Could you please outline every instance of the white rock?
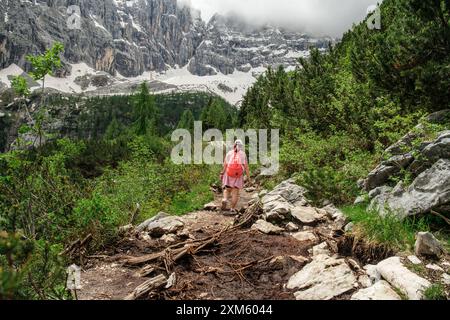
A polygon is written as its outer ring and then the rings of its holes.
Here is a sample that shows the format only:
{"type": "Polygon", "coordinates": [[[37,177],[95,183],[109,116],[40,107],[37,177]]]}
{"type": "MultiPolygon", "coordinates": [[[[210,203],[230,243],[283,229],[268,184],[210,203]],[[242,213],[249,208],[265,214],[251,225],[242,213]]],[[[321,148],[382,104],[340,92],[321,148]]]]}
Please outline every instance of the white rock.
{"type": "Polygon", "coordinates": [[[336,230],[341,230],[346,226],[347,222],[347,218],[343,215],[342,216],[338,216],[335,220],[335,221],[333,225],[333,230],[338,231],[336,230]]]}
{"type": "Polygon", "coordinates": [[[324,255],[320,255],[313,258],[313,261],[307,265],[300,271],[291,277],[287,285],[287,289],[300,289],[294,294],[297,300],[329,300],[335,297],[343,294],[355,288],[357,281],[351,270],[347,265],[344,260],[340,259],[340,260],[324,255]]]}
{"type": "Polygon", "coordinates": [[[321,254],[330,255],[330,252],[328,248],[328,244],[325,242],[322,243],[312,248],[312,252],[313,256],[317,256],[321,254]]]}
{"type": "Polygon", "coordinates": [[[373,284],[369,276],[367,275],[362,275],[358,277],[358,281],[363,288],[368,288],[372,286],[373,284]]]}
{"type": "Polygon", "coordinates": [[[417,234],[416,239],[415,248],[415,252],[417,256],[433,256],[440,257],[444,251],[442,245],[434,236],[434,235],[429,232],[421,232],[417,234]]]}
{"type": "Polygon", "coordinates": [[[427,288],[431,286],[430,282],[407,269],[402,263],[399,257],[392,257],[381,262],[377,265],[377,269],[381,276],[393,286],[397,288],[403,292],[411,300],[421,300],[423,297],[423,293],[427,288]]]}
{"type": "Polygon", "coordinates": [[[295,207],[291,209],[291,215],[297,220],[304,224],[311,224],[316,222],[323,218],[323,215],[318,212],[315,208],[309,207],[295,207]]]}
{"type": "Polygon", "coordinates": [[[167,286],[166,284],[165,288],[168,289],[176,285],[177,279],[176,273],[172,273],[167,281],[167,286]]]}
{"type": "Polygon", "coordinates": [[[409,256],[407,258],[411,263],[415,265],[419,265],[423,263],[422,262],[417,256],[413,255],[409,256]]]}
{"type": "Polygon", "coordinates": [[[178,217],[172,216],[168,216],[170,217],[163,218],[149,224],[146,228],[146,229],[152,237],[158,237],[167,234],[175,233],[184,227],[184,224],[182,220],[178,217]]]}
{"type": "Polygon", "coordinates": [[[364,268],[364,269],[372,282],[373,283],[375,283],[381,280],[381,274],[378,272],[377,267],[376,265],[366,265],[364,268]]]}
{"type": "Polygon", "coordinates": [[[429,264],[425,266],[427,267],[426,268],[430,270],[435,271],[444,272],[444,269],[437,265],[433,264],[429,264]]]}
{"type": "Polygon", "coordinates": [[[286,225],[286,230],[290,232],[295,232],[299,230],[299,228],[295,223],[291,222],[286,225]]]}
{"type": "Polygon", "coordinates": [[[272,235],[280,234],[285,230],[266,221],[262,220],[258,220],[252,227],[252,229],[257,230],[265,234],[272,235]]]}
{"type": "Polygon", "coordinates": [[[345,216],[342,211],[341,211],[332,204],[331,204],[329,205],[328,205],[321,210],[324,210],[326,212],[329,217],[330,218],[335,220],[339,218],[340,217],[345,217],[345,216]]]}
{"type": "Polygon", "coordinates": [[[392,300],[401,300],[401,298],[390,286],[386,281],[379,281],[372,286],[368,288],[360,290],[355,294],[351,298],[351,300],[385,300],[383,301],[392,300]]]}
{"type": "Polygon", "coordinates": [[[445,274],[442,275],[442,282],[446,285],[450,285],[450,275],[449,275],[445,273],[445,274]]]}
{"type": "Polygon", "coordinates": [[[207,211],[216,211],[218,209],[218,205],[214,202],[210,202],[212,203],[209,203],[204,206],[204,210],[207,211]]]}
{"type": "Polygon", "coordinates": [[[352,232],[354,228],[354,223],[352,222],[348,224],[347,224],[344,229],[345,232],[352,232]]]}
{"type": "Polygon", "coordinates": [[[170,234],[165,234],[167,235],[163,235],[160,240],[166,243],[167,244],[172,244],[176,242],[177,242],[177,240],[175,236],[176,235],[170,234]]]}
{"type": "Polygon", "coordinates": [[[292,235],[293,237],[299,241],[304,242],[308,241],[315,242],[317,241],[317,239],[313,232],[306,231],[302,231],[304,232],[299,232],[292,235]]]}
{"type": "Polygon", "coordinates": [[[142,223],[136,228],[137,232],[142,232],[146,230],[148,225],[149,225],[154,222],[158,221],[164,218],[171,217],[167,213],[161,212],[155,216],[149,219],[142,223]]]}

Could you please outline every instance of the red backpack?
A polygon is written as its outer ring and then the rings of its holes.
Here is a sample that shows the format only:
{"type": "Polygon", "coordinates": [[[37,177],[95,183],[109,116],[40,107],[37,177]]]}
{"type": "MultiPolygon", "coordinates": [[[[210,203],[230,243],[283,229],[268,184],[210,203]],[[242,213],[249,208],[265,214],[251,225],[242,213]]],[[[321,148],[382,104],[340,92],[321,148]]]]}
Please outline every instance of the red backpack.
{"type": "Polygon", "coordinates": [[[227,175],[232,178],[239,178],[243,176],[244,170],[240,160],[239,154],[238,152],[234,152],[234,155],[227,167],[227,175]]]}

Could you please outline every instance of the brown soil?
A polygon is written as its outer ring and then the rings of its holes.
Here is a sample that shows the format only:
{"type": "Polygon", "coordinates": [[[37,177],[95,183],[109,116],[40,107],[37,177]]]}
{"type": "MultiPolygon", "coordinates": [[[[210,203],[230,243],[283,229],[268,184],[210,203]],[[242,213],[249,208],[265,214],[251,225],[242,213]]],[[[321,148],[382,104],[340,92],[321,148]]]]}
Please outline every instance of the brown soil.
{"type": "Polygon", "coordinates": [[[343,235],[339,240],[337,244],[338,246],[338,253],[345,257],[352,257],[356,260],[362,265],[372,264],[376,264],[394,255],[395,253],[393,250],[386,246],[379,245],[373,244],[368,244],[361,239],[357,239],[351,236],[347,236],[343,235]]]}
{"type": "Polygon", "coordinates": [[[238,232],[233,236],[226,239],[218,248],[195,257],[186,259],[176,266],[175,270],[178,280],[176,287],[162,293],[160,298],[189,300],[193,299],[236,300],[260,300],[293,299],[292,293],[285,290],[283,286],[293,274],[300,270],[304,263],[298,262],[287,257],[285,263],[281,263],[275,267],[270,262],[274,257],[301,256],[307,256],[308,244],[299,245],[298,241],[292,238],[287,238],[283,236],[267,236],[255,231],[246,231],[238,232]],[[264,261],[254,265],[254,261],[264,261]],[[250,268],[245,268],[248,264],[253,264],[250,268]]]}

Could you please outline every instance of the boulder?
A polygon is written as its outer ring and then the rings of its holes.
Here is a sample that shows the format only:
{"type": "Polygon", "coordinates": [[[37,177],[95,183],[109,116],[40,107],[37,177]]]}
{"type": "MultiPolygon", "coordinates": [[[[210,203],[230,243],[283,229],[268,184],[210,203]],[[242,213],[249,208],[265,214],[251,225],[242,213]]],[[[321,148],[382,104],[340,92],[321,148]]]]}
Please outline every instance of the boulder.
{"type": "Polygon", "coordinates": [[[298,232],[292,235],[295,239],[301,242],[315,242],[317,241],[317,237],[312,232],[308,231],[304,231],[302,232],[298,232]]]}
{"type": "Polygon", "coordinates": [[[268,194],[262,198],[261,202],[262,202],[263,209],[266,220],[275,222],[276,221],[284,220],[290,213],[292,207],[284,198],[279,195],[274,195],[268,194]]]}
{"type": "Polygon", "coordinates": [[[392,257],[381,262],[377,265],[377,269],[381,276],[393,286],[397,288],[411,300],[422,300],[424,291],[431,286],[431,283],[427,280],[410,271],[404,266],[399,257],[392,257]]]}
{"type": "Polygon", "coordinates": [[[450,286],[450,275],[449,275],[445,273],[446,274],[443,274],[441,279],[444,284],[448,286],[450,286]]]}
{"type": "Polygon", "coordinates": [[[341,217],[345,217],[344,213],[334,206],[333,204],[330,204],[321,209],[327,214],[329,218],[335,220],[341,217]]]}
{"type": "Polygon", "coordinates": [[[440,159],[450,159],[450,129],[441,133],[436,140],[426,146],[421,152],[427,161],[432,163],[440,159]]]}
{"type": "Polygon", "coordinates": [[[351,297],[351,300],[381,300],[385,301],[394,300],[401,300],[401,298],[390,286],[386,281],[379,281],[372,286],[368,288],[360,290],[351,297]]]}
{"type": "Polygon", "coordinates": [[[214,202],[209,202],[211,203],[206,204],[203,209],[206,211],[214,211],[218,210],[219,206],[214,202]]]}
{"type": "Polygon", "coordinates": [[[421,232],[417,234],[416,239],[415,248],[415,252],[417,256],[426,256],[439,257],[445,252],[442,245],[434,236],[434,235],[429,232],[421,232]]]}
{"type": "Polygon", "coordinates": [[[315,208],[309,207],[304,207],[298,206],[300,207],[295,207],[291,209],[291,214],[295,219],[304,224],[312,224],[317,222],[323,218],[323,214],[319,213],[315,208]]]}
{"type": "Polygon", "coordinates": [[[155,216],[147,220],[139,225],[136,229],[136,231],[140,233],[141,232],[145,231],[148,225],[159,220],[163,218],[170,217],[170,215],[166,213],[162,212],[160,212],[155,216]]]}
{"type": "Polygon", "coordinates": [[[369,191],[380,186],[384,185],[388,181],[391,176],[399,172],[400,172],[400,168],[390,165],[384,165],[382,164],[375,169],[371,172],[369,174],[365,182],[364,187],[366,191],[369,191]]]}
{"type": "Polygon", "coordinates": [[[381,280],[381,275],[379,271],[377,270],[377,266],[375,265],[367,265],[362,269],[364,269],[366,273],[369,277],[372,283],[375,283],[381,280]]]}
{"type": "Polygon", "coordinates": [[[366,191],[370,191],[378,187],[385,185],[393,175],[399,173],[402,169],[407,168],[414,160],[414,156],[410,153],[405,153],[407,154],[396,155],[385,161],[384,161],[371,172],[369,174],[364,183],[364,188],[366,191]]]}
{"type": "Polygon", "coordinates": [[[450,159],[440,159],[429,169],[420,174],[409,187],[402,191],[397,189],[389,193],[381,194],[373,199],[370,206],[370,210],[377,210],[380,214],[384,216],[390,213],[397,215],[401,219],[411,216],[426,213],[434,209],[450,202],[450,159]]]}
{"type": "Polygon", "coordinates": [[[360,285],[364,288],[368,288],[372,286],[373,284],[369,276],[367,275],[362,275],[358,277],[358,281],[360,285]]]}
{"type": "Polygon", "coordinates": [[[303,201],[305,199],[306,189],[295,184],[295,180],[294,179],[290,179],[290,180],[285,181],[275,187],[273,191],[268,194],[271,195],[279,195],[283,197],[284,199],[292,204],[303,201]]]}
{"type": "Polygon", "coordinates": [[[266,221],[262,220],[258,220],[252,227],[252,229],[257,230],[265,234],[272,235],[277,235],[282,233],[283,231],[284,233],[284,229],[274,225],[266,221]]]}
{"type": "Polygon", "coordinates": [[[320,254],[326,255],[330,255],[330,251],[327,243],[325,242],[322,243],[318,245],[313,247],[312,250],[312,255],[315,256],[322,255],[320,254]]]}
{"type": "Polygon", "coordinates": [[[295,181],[291,179],[283,182],[276,187],[270,192],[263,196],[261,200],[263,207],[264,217],[267,221],[274,222],[279,222],[288,219],[293,208],[301,206],[307,205],[307,201],[304,196],[306,193],[305,189],[295,184],[295,181]]]}
{"type": "Polygon", "coordinates": [[[163,235],[175,233],[184,227],[183,221],[179,218],[174,216],[170,216],[164,213],[160,213],[156,217],[145,222],[138,227],[138,230],[146,231],[149,232],[150,236],[158,238],[163,236],[163,235]]]}
{"type": "Polygon", "coordinates": [[[334,298],[354,289],[357,284],[357,280],[352,271],[342,259],[337,259],[324,255],[320,255],[313,258],[312,262],[308,264],[300,271],[291,277],[287,285],[287,289],[294,289],[299,290],[293,294],[297,300],[329,300],[334,298]]]}

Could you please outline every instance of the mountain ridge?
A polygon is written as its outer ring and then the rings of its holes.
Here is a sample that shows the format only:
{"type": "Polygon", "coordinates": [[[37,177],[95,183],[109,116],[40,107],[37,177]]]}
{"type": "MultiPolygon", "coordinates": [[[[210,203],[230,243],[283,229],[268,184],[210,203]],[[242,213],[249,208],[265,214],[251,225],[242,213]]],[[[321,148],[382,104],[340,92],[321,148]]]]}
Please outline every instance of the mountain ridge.
{"type": "MultiPolygon", "coordinates": [[[[4,17],[0,21],[0,52],[0,70],[15,64],[25,71],[30,71],[30,66],[25,55],[41,53],[55,41],[61,41],[65,46],[62,69],[56,73],[55,77],[72,77],[75,71],[73,67],[83,63],[92,69],[89,73],[103,72],[118,79],[129,78],[136,79],[167,78],[166,74],[178,70],[176,83],[181,76],[188,83],[181,83],[182,86],[196,84],[203,86],[206,79],[194,79],[186,76],[185,67],[192,76],[220,76],[218,81],[235,92],[242,83],[227,79],[223,83],[222,76],[240,77],[242,73],[252,75],[245,78],[245,89],[254,82],[255,78],[270,66],[275,67],[282,65],[286,68],[294,68],[297,59],[308,55],[309,48],[313,46],[325,51],[332,38],[314,38],[299,32],[285,31],[273,26],[255,27],[237,17],[223,16],[217,14],[207,23],[202,20],[200,12],[179,3],[175,0],[141,0],[129,1],[115,0],[97,1],[37,0],[33,2],[4,1],[0,5],[0,11],[4,17]],[[67,6],[74,3],[80,7],[80,30],[69,30],[67,23],[67,6]]],[[[71,82],[64,91],[78,93],[78,88],[71,82]]],[[[235,103],[241,98],[242,94],[232,96],[230,102],[235,103]]],[[[221,94],[215,86],[211,91],[221,94]]],[[[230,92],[221,95],[228,98],[230,92]]],[[[9,85],[8,81],[1,86],[9,85]]]]}

